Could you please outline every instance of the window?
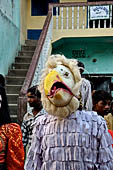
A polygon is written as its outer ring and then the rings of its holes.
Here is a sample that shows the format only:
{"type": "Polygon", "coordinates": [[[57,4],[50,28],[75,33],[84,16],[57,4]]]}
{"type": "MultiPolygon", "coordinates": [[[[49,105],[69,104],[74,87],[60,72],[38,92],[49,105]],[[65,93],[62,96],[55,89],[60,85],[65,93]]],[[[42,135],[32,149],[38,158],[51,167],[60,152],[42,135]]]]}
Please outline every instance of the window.
{"type": "Polygon", "coordinates": [[[31,16],[46,16],[48,12],[48,7],[49,3],[56,3],[57,2],[58,4],[59,0],[31,0],[31,16]]]}

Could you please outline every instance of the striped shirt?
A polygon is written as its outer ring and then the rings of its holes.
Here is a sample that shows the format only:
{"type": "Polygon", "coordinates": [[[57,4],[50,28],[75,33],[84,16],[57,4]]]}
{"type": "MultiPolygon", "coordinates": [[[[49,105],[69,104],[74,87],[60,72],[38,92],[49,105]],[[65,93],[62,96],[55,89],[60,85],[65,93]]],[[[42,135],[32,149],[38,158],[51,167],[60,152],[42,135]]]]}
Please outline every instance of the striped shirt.
{"type": "Polygon", "coordinates": [[[27,112],[24,116],[23,121],[21,126],[22,136],[22,140],[24,147],[25,151],[28,144],[28,147],[30,147],[32,138],[32,134],[33,126],[32,125],[38,117],[45,113],[44,109],[42,109],[35,117],[32,112],[31,110],[31,112],[27,112]]]}

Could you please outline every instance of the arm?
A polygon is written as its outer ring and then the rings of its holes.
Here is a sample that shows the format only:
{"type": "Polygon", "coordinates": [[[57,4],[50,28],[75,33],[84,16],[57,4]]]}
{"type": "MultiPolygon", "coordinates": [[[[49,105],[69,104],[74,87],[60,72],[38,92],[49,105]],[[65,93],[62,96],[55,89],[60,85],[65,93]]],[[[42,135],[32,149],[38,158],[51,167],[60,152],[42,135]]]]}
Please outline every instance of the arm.
{"type": "Polygon", "coordinates": [[[22,135],[22,140],[24,147],[25,152],[26,151],[26,147],[28,143],[28,132],[27,128],[26,121],[23,120],[21,127],[22,135]]]}
{"type": "Polygon", "coordinates": [[[91,89],[91,85],[89,81],[87,79],[83,78],[82,79],[82,83],[80,87],[80,90],[82,99],[83,109],[85,109],[89,111],[93,110],[92,109],[92,98],[91,89]]]}
{"type": "Polygon", "coordinates": [[[89,81],[87,80],[86,94],[87,95],[86,98],[86,103],[85,101],[86,105],[86,110],[87,110],[91,111],[92,109],[92,98],[91,89],[91,85],[89,81]]]}

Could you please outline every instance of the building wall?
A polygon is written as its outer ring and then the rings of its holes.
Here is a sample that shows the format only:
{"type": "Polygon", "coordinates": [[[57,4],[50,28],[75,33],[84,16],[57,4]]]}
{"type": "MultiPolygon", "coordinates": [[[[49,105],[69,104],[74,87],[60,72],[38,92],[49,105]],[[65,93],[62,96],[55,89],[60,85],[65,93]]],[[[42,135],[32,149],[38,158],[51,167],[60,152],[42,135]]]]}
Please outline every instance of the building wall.
{"type": "MultiPolygon", "coordinates": [[[[38,31],[42,30],[46,17],[47,16],[31,16],[31,8],[32,8],[31,4],[31,0],[27,0],[27,31],[32,30],[40,30],[38,31]]],[[[87,2],[87,0],[72,0],[71,2],[87,2]]],[[[63,3],[64,2],[69,2],[71,1],[69,0],[60,0],[59,2],[63,3]]],[[[64,22],[66,22],[65,20],[64,22]]]]}
{"type": "Polygon", "coordinates": [[[8,68],[13,61],[18,50],[20,46],[20,1],[6,0],[2,0],[4,1],[0,1],[0,48],[0,73],[3,73],[1,74],[6,75],[8,71],[8,68]]]}
{"type": "Polygon", "coordinates": [[[26,33],[27,35],[27,39],[31,39],[35,39],[35,38],[34,38],[32,37],[36,37],[36,38],[37,40],[37,33],[38,35],[39,36],[44,24],[46,17],[47,16],[32,16],[31,13],[31,7],[32,9],[31,4],[31,0],[28,0],[27,3],[27,29],[26,33]]]}
{"type": "Polygon", "coordinates": [[[80,29],[76,30],[76,31],[71,29],[67,31],[66,29],[64,30],[55,30],[54,28],[53,32],[52,43],[62,38],[63,37],[69,38],[70,37],[100,37],[98,36],[102,37],[100,36],[104,37],[109,36],[113,36],[113,30],[109,28],[105,29],[102,29],[102,27],[100,32],[98,29],[80,29]]]}
{"type": "Polygon", "coordinates": [[[67,58],[74,58],[79,60],[84,63],[87,69],[84,73],[88,74],[113,74],[113,67],[110,66],[113,65],[113,52],[112,48],[113,44],[113,37],[109,36],[111,37],[88,37],[64,38],[60,39],[60,40],[53,43],[53,49],[52,47],[53,52],[52,52],[53,54],[56,53],[64,54],[67,58]]]}
{"type": "MultiPolygon", "coordinates": [[[[46,16],[31,16],[31,0],[28,0],[27,3],[27,29],[38,29],[36,28],[41,29],[43,28],[43,26],[46,16]]],[[[87,2],[87,0],[72,0],[71,2],[87,2]]],[[[61,3],[65,2],[69,2],[71,1],[69,0],[60,0],[61,3]]]]}
{"type": "Polygon", "coordinates": [[[20,7],[21,13],[21,17],[20,15],[21,18],[20,19],[21,25],[20,23],[21,27],[21,36],[20,34],[21,40],[21,44],[25,44],[24,43],[27,38],[27,30],[26,32],[27,26],[27,1],[25,0],[21,0],[21,5],[20,3],[21,9],[20,7]]]}
{"type": "Polygon", "coordinates": [[[42,29],[43,27],[43,26],[46,16],[31,16],[31,0],[28,0],[27,3],[27,29],[42,29]]]}

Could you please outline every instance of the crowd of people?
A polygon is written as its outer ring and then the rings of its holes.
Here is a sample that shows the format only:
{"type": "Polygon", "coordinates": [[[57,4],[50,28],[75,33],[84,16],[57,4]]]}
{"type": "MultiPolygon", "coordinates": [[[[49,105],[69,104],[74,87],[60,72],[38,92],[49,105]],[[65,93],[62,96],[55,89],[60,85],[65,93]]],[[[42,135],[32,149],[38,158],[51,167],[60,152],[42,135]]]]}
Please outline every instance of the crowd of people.
{"type": "Polygon", "coordinates": [[[16,123],[12,123],[11,121],[5,89],[5,78],[0,73],[0,170],[60,170],[113,170],[113,103],[111,94],[104,90],[96,90],[92,91],[90,81],[82,77],[84,70],[84,64],[76,60],[67,59],[62,55],[53,55],[49,57],[44,70],[41,81],[39,86],[33,86],[28,89],[26,94],[29,107],[28,113],[24,113],[23,121],[21,127],[16,123]]]}

